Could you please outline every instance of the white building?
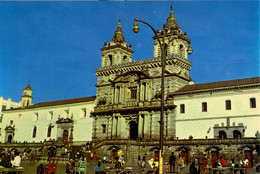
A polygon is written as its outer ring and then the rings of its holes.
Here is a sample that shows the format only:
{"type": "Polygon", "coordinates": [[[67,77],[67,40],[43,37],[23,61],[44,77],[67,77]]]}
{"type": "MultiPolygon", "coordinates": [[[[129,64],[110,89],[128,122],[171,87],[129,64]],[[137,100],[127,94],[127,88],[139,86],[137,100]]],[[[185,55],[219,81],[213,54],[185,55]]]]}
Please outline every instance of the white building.
{"type": "Polygon", "coordinates": [[[9,98],[6,100],[5,101],[3,97],[0,97],[0,112],[2,112],[2,111],[15,108],[20,107],[21,104],[17,102],[11,101],[11,99],[9,98]]]}
{"type": "Polygon", "coordinates": [[[192,85],[188,85],[171,94],[174,99],[174,103],[176,106],[176,136],[181,139],[188,139],[190,135],[194,138],[205,138],[206,136],[209,138],[217,138],[222,136],[226,138],[233,138],[237,136],[244,137],[254,137],[257,131],[260,131],[259,124],[260,126],[260,92],[259,88],[260,84],[260,77],[252,78],[209,83],[192,85]]]}
{"type": "Polygon", "coordinates": [[[48,140],[56,140],[61,139],[66,142],[70,140],[74,142],[75,145],[85,144],[87,141],[91,141],[92,137],[92,123],[93,121],[89,114],[93,111],[93,109],[95,102],[95,97],[90,97],[80,98],[65,100],[46,102],[35,104],[31,104],[32,95],[31,91],[33,91],[29,85],[24,89],[24,94],[22,97],[22,101],[23,105],[20,107],[12,108],[3,111],[3,117],[1,127],[2,131],[1,142],[42,142],[48,140]]]}

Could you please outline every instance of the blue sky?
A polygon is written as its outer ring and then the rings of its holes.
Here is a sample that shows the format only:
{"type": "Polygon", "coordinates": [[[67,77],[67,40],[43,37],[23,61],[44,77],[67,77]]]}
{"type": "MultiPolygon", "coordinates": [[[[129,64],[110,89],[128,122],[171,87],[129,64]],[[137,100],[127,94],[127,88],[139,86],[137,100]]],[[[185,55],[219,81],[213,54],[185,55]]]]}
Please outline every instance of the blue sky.
{"type": "MultiPolygon", "coordinates": [[[[8,2],[0,1],[0,95],[5,99],[10,98],[14,101],[20,101],[23,90],[27,85],[29,81],[33,90],[33,103],[91,96],[96,96],[95,86],[97,79],[95,75],[96,69],[101,66],[101,52],[104,42],[108,42],[112,39],[120,18],[125,40],[131,45],[134,51],[133,60],[139,60],[153,57],[153,33],[151,28],[139,23],[140,31],[137,35],[132,30],[134,17],[146,21],[156,29],[162,29],[163,24],[165,24],[170,12],[171,1],[123,1],[119,2],[113,1],[82,1],[76,2],[72,1],[40,2],[25,1],[17,2],[12,1],[8,2]]],[[[187,33],[192,45],[194,52],[189,58],[192,64],[191,76],[195,83],[202,83],[259,76],[259,1],[173,1],[173,7],[174,13],[181,30],[187,33]]]]}

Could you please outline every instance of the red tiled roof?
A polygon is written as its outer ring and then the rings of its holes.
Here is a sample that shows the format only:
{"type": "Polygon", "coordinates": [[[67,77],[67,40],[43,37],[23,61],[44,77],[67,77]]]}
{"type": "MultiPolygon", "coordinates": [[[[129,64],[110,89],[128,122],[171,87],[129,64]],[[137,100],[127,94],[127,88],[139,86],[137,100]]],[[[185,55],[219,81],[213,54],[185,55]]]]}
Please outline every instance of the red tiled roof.
{"type": "Polygon", "coordinates": [[[185,86],[178,90],[173,93],[173,95],[177,95],[189,93],[200,92],[204,92],[210,90],[218,90],[231,88],[242,87],[250,86],[255,85],[260,85],[260,77],[255,77],[253,78],[238,79],[236,80],[223,81],[207,83],[197,84],[189,85],[185,86]]]}
{"type": "MultiPolygon", "coordinates": [[[[94,101],[96,98],[96,96],[93,96],[91,97],[78,98],[72,99],[60,100],[56,101],[52,101],[39,103],[32,105],[28,107],[22,108],[16,108],[10,110],[28,109],[33,108],[45,107],[52,106],[61,105],[70,104],[83,102],[94,101]]],[[[6,111],[8,111],[7,109],[6,111]]]]}

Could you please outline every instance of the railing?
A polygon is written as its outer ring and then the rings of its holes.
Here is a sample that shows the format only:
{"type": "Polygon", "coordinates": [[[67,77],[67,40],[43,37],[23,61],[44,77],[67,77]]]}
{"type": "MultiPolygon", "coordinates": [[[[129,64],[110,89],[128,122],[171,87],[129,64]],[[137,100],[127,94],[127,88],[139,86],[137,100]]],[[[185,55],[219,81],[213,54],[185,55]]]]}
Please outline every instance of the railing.
{"type": "MultiPolygon", "coordinates": [[[[156,62],[160,62],[161,60],[161,58],[159,57],[155,58],[153,58],[141,60],[130,62],[120,64],[116,65],[100,67],[101,68],[97,68],[97,71],[103,71],[107,70],[120,68],[123,67],[127,67],[137,65],[142,65],[156,62]]],[[[166,61],[170,59],[176,59],[186,63],[190,64],[190,61],[185,59],[179,55],[175,54],[173,54],[171,55],[167,57],[166,56],[166,61]]]]}
{"type": "MultiPolygon", "coordinates": [[[[196,139],[190,140],[186,139],[176,140],[165,140],[164,142],[164,146],[176,146],[193,145],[197,145],[195,146],[202,145],[214,145],[221,144],[225,145],[244,144],[259,144],[260,142],[260,138],[255,138],[251,137],[249,138],[243,138],[237,139],[233,138],[223,139],[196,139]]],[[[97,140],[95,143],[95,148],[98,148],[104,145],[125,145],[126,143],[130,145],[145,146],[158,146],[159,144],[158,139],[141,140],[139,139],[135,140],[125,139],[105,139],[103,140],[97,140]]]]}

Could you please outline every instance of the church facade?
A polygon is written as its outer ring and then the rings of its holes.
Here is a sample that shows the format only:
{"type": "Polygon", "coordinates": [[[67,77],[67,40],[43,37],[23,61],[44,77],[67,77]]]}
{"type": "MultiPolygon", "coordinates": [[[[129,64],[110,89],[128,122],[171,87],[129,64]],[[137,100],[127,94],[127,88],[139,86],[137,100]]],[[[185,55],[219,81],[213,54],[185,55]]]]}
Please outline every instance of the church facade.
{"type": "Polygon", "coordinates": [[[260,140],[259,136],[260,104],[260,77],[199,84],[195,84],[189,74],[192,66],[189,56],[192,52],[191,43],[186,34],[178,25],[171,6],[170,13],[163,28],[165,38],[161,30],[155,31],[157,36],[154,36],[154,58],[136,61],[132,60],[133,53],[132,46],[126,42],[121,27],[121,21],[119,21],[118,26],[111,41],[105,42],[102,50],[101,65],[96,72],[97,79],[96,96],[32,104],[32,89],[30,85],[25,88],[21,102],[17,103],[0,99],[1,105],[5,106],[1,113],[1,123],[0,148],[12,147],[19,147],[22,143],[24,148],[33,148],[37,146],[38,150],[45,146],[62,148],[68,143],[78,146],[92,140],[93,150],[98,156],[114,156],[116,151],[122,150],[127,162],[136,163],[138,156],[147,156],[147,158],[158,158],[158,153],[160,134],[161,91],[161,49],[157,37],[161,41],[165,39],[166,56],[164,76],[165,88],[164,97],[165,103],[164,126],[164,146],[163,155],[166,161],[171,153],[184,155],[186,165],[195,160],[200,152],[207,154],[212,164],[221,156],[228,160],[235,158],[236,162],[246,155],[250,160],[250,165],[256,164],[259,160],[259,150],[260,140]]]}
{"type": "Polygon", "coordinates": [[[96,153],[100,155],[110,155],[119,150],[123,151],[126,159],[131,162],[136,162],[139,156],[145,155],[149,158],[157,158],[158,154],[160,134],[161,90],[161,50],[158,41],[165,39],[166,56],[164,76],[165,88],[164,98],[165,102],[164,127],[164,156],[167,160],[171,152],[184,155],[186,165],[198,157],[199,152],[207,153],[212,163],[222,156],[228,159],[235,157],[237,161],[245,155],[251,160],[259,159],[259,140],[258,136],[260,115],[258,107],[260,99],[259,91],[260,77],[201,84],[194,84],[189,74],[192,65],[187,55],[192,53],[191,42],[187,37],[187,33],[182,31],[175,18],[172,7],[163,29],[166,33],[164,38],[161,30],[157,30],[154,38],[154,58],[137,61],[132,61],[132,46],[125,41],[120,20],[111,42],[105,43],[102,49],[101,66],[96,72],[98,78],[96,87],[97,91],[96,98],[97,102],[93,114],[93,142],[96,153]]]}

